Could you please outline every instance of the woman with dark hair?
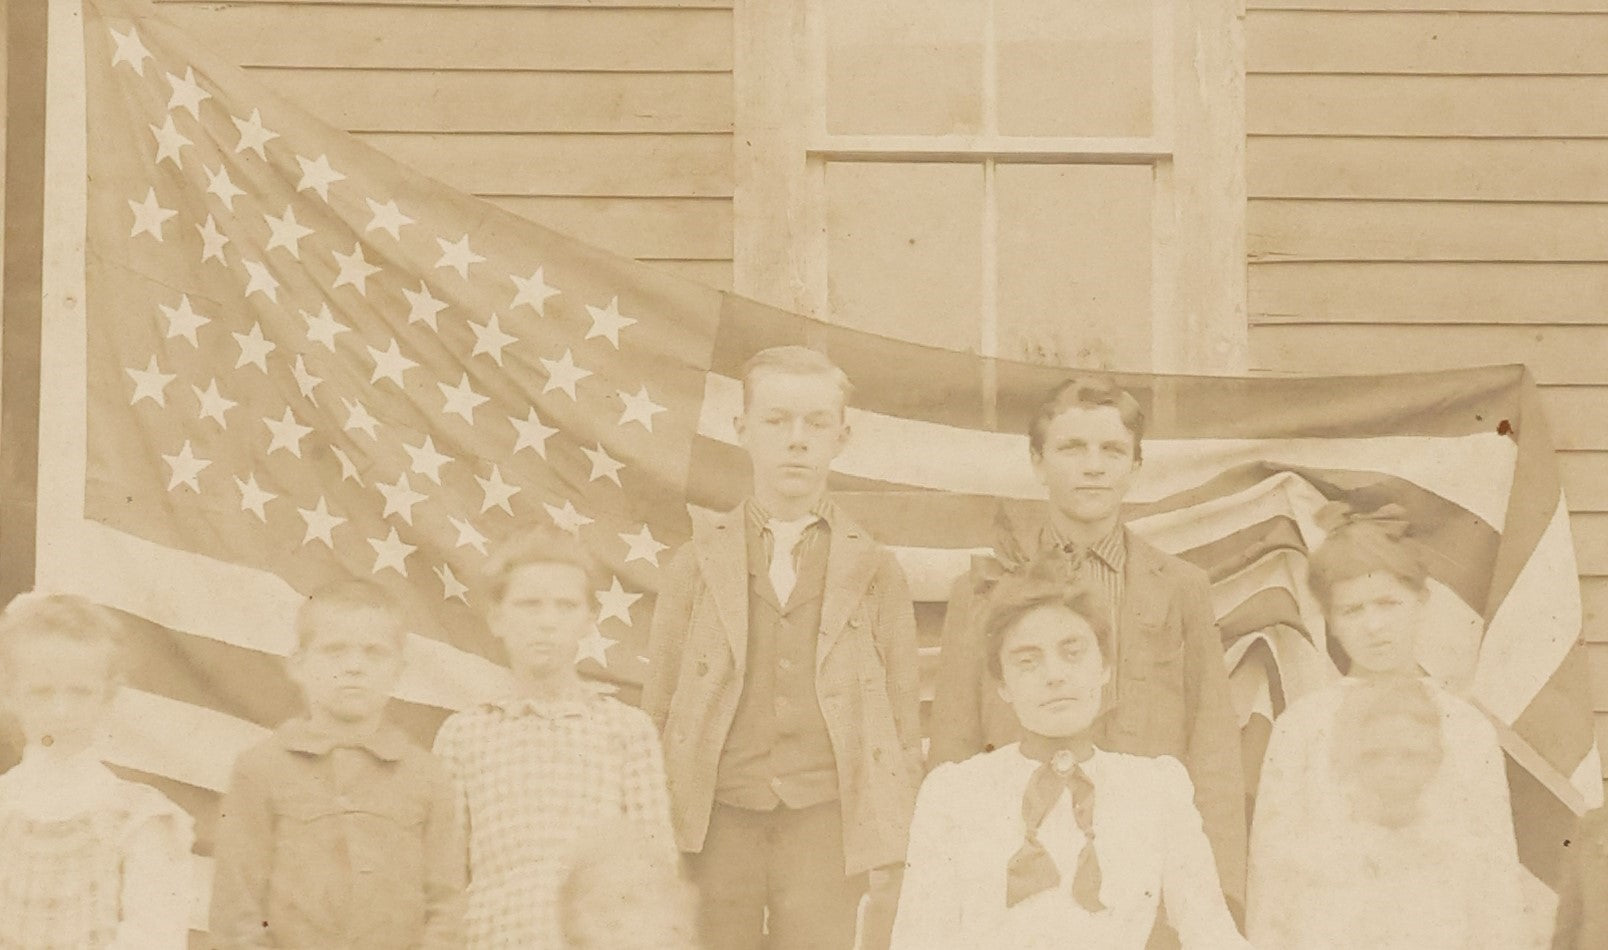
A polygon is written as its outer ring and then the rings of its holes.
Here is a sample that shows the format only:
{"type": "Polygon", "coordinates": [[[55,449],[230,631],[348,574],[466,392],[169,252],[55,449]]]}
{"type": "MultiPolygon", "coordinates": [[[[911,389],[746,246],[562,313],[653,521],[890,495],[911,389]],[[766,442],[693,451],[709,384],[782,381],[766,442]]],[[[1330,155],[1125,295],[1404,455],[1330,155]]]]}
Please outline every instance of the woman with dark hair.
{"type": "Polygon", "coordinates": [[[1309,558],[1309,584],[1325,614],[1328,639],[1343,652],[1347,673],[1338,683],[1298,699],[1276,721],[1265,759],[1251,836],[1248,932],[1254,944],[1282,950],[1506,950],[1524,945],[1518,863],[1503,758],[1493,727],[1481,712],[1422,675],[1415,647],[1429,590],[1428,573],[1397,510],[1359,516],[1340,504],[1318,512],[1328,536],[1309,558]]]}

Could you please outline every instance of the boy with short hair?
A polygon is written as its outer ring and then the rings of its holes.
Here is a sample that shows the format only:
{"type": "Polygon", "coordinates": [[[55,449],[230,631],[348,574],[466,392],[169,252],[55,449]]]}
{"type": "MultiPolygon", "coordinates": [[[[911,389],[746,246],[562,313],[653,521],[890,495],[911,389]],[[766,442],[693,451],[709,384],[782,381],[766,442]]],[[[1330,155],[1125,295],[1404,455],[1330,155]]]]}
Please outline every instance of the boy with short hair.
{"type": "Polygon", "coordinates": [[[210,928],[214,944],[221,948],[349,948],[355,950],[456,947],[460,941],[463,847],[451,780],[435,759],[385,720],[385,708],[403,670],[407,619],[386,590],[366,580],[337,582],[317,590],[302,605],[296,617],[297,646],[287,669],[304,694],[308,711],[239,756],[218,820],[210,928]]]}
{"type": "Polygon", "coordinates": [[[596,621],[596,577],[592,559],[576,538],[556,528],[540,527],[512,536],[494,549],[487,565],[484,596],[486,624],[507,650],[515,688],[510,695],[466,709],[447,719],[436,737],[435,750],[458,781],[468,834],[470,878],[465,916],[469,950],[559,950],[564,946],[557,900],[576,842],[598,830],[623,822],[645,838],[647,847],[671,858],[675,855],[662,757],[656,731],[645,713],[598,692],[580,679],[575,668],[578,646],[596,621]]]}
{"type": "Polygon", "coordinates": [[[1022,727],[1020,741],[932,770],[921,790],[911,831],[908,865],[894,931],[893,950],[1046,950],[1053,947],[1097,947],[1103,950],[1140,950],[1150,937],[1160,904],[1186,950],[1251,950],[1228,913],[1187,771],[1171,756],[1149,757],[1109,752],[1098,739],[1097,720],[1108,710],[1112,642],[1107,606],[1100,591],[1084,582],[1067,583],[1031,577],[1002,580],[985,621],[984,654],[1001,700],[1014,710],[1022,727]]]}
{"type": "MultiPolygon", "coordinates": [[[[1176,757],[1188,770],[1231,906],[1243,907],[1246,852],[1246,806],[1238,717],[1231,700],[1222,648],[1204,571],[1156,548],[1122,525],[1121,506],[1141,467],[1146,416],[1136,397],[1105,379],[1083,376],[1069,379],[1048,393],[1028,427],[1030,462],[1049,499],[1042,517],[1020,519],[1002,531],[993,556],[975,559],[971,572],[956,581],[946,615],[932,718],[931,763],[955,761],[1017,741],[1022,727],[1014,710],[1001,699],[987,667],[983,626],[995,579],[1036,565],[1067,582],[1089,584],[1104,594],[1114,635],[1110,664],[1114,706],[1100,726],[1100,741],[1111,751],[1176,757]]],[[[1171,945],[1164,931],[1152,947],[1171,945]]]]}
{"type": "MultiPolygon", "coordinates": [[[[872,891],[872,911],[896,881],[921,770],[915,625],[907,584],[896,559],[827,497],[829,466],[847,442],[848,381],[843,371],[813,349],[789,345],[756,353],[744,370],[744,405],[734,425],[754,471],[752,496],[735,508],[699,524],[665,570],[653,621],[643,705],[664,733],[677,836],[704,896],[704,936],[708,947],[726,950],[846,950],[855,942],[857,909],[863,894],[872,891]]],[[[875,948],[886,938],[869,922],[864,944],[875,948]]]]}

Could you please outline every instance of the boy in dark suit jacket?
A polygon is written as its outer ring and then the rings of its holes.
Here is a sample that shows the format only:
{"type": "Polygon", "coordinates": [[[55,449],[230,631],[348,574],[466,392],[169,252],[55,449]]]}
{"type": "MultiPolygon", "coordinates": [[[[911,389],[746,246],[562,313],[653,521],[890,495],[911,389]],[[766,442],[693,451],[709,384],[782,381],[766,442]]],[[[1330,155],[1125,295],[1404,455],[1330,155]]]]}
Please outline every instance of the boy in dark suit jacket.
{"type": "Polygon", "coordinates": [[[885,885],[901,862],[922,770],[914,615],[905,579],[895,559],[826,496],[828,468],[846,442],[848,382],[841,369],[804,347],[776,347],[757,354],[744,370],[744,406],[735,428],[753,466],[754,493],[736,509],[700,522],[666,569],[654,616],[643,706],[662,730],[676,836],[704,897],[704,941],[723,950],[845,950],[854,944],[858,906],[869,885],[885,885]]]}
{"type": "Polygon", "coordinates": [[[1230,904],[1243,908],[1246,851],[1245,794],[1237,716],[1230,697],[1221,643],[1209,597],[1209,581],[1203,571],[1146,543],[1121,524],[1121,505],[1141,466],[1145,413],[1133,395],[1099,378],[1073,378],[1049,393],[1028,430],[1032,465],[1050,500],[1041,516],[1007,517],[993,556],[975,559],[972,571],[955,583],[946,617],[932,721],[931,765],[959,760],[1018,741],[1021,727],[987,670],[982,626],[994,580],[1034,563],[1036,571],[1059,571],[1066,581],[1092,585],[1106,594],[1116,635],[1113,647],[1112,708],[1101,724],[1099,743],[1110,751],[1150,756],[1173,755],[1187,768],[1230,904]]]}

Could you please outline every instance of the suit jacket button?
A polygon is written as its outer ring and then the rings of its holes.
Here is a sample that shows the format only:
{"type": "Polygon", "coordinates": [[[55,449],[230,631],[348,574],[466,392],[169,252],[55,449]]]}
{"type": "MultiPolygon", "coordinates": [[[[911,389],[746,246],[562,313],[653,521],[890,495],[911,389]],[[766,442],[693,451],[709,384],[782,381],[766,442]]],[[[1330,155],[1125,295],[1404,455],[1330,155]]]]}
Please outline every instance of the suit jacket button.
{"type": "Polygon", "coordinates": [[[696,665],[696,675],[701,676],[706,676],[709,672],[709,666],[707,661],[699,660],[696,665]]]}

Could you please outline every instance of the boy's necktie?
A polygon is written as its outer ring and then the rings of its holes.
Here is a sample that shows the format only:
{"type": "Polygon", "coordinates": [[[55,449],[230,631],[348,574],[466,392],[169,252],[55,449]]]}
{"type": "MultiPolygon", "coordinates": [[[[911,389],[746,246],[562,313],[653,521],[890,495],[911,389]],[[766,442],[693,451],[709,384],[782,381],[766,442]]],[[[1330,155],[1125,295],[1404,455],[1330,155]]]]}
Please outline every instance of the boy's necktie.
{"type": "Polygon", "coordinates": [[[768,520],[766,526],[772,537],[772,548],[768,574],[779,604],[786,605],[797,581],[797,568],[794,552],[805,531],[818,519],[812,515],[805,518],[791,521],[768,520]]]}
{"type": "Polygon", "coordinates": [[[1094,913],[1105,908],[1100,899],[1101,873],[1095,847],[1093,821],[1094,785],[1070,750],[1060,749],[1044,761],[1029,780],[1023,799],[1024,843],[1007,864],[1007,908],[1034,895],[1057,886],[1061,880],[1060,870],[1038,838],[1038,828],[1064,792],[1070,793],[1074,818],[1086,838],[1072,882],[1073,898],[1087,911],[1094,913]]]}

